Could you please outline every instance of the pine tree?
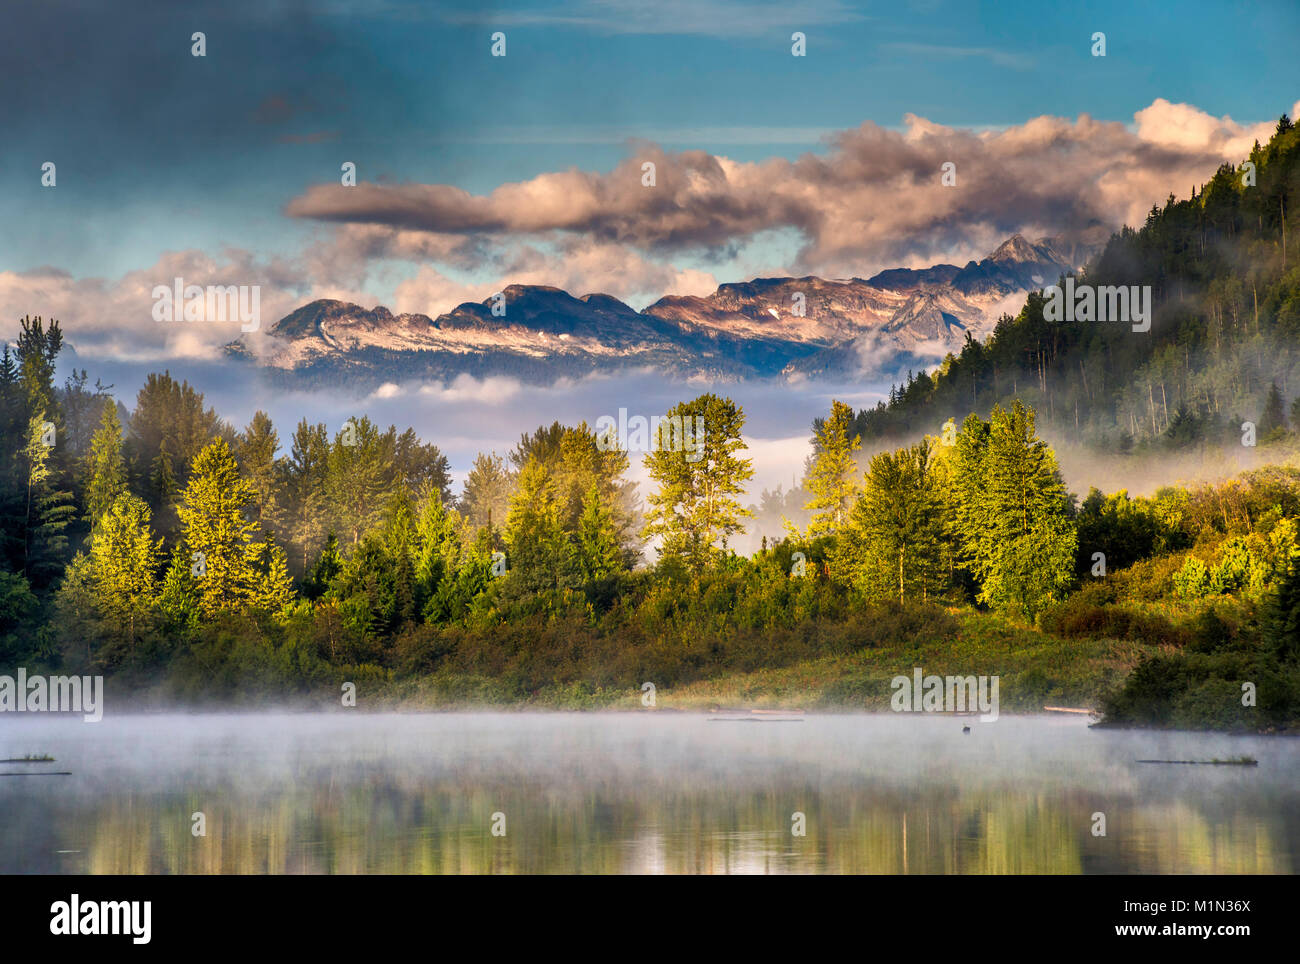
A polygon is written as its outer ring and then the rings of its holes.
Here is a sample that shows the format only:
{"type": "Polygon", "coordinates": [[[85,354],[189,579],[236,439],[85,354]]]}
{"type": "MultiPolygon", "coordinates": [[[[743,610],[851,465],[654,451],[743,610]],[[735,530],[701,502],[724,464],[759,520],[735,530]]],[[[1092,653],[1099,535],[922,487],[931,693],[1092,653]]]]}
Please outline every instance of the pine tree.
{"type": "Polygon", "coordinates": [[[932,450],[925,440],[912,447],[872,457],[861,496],[853,508],[830,562],[837,578],[852,585],[865,595],[880,598],[892,595],[905,602],[909,593],[924,598],[941,587],[944,580],[941,495],[933,471],[932,450]]]}
{"type": "Polygon", "coordinates": [[[26,475],[23,452],[27,438],[28,421],[24,391],[20,382],[17,361],[6,344],[0,352],[0,569],[20,570],[24,564],[26,549],[26,475]]]}
{"type": "Polygon", "coordinates": [[[534,457],[520,470],[518,490],[512,499],[505,529],[505,538],[508,549],[508,577],[511,588],[518,593],[529,594],[564,588],[575,588],[578,583],[577,566],[572,547],[562,524],[561,512],[552,480],[540,460],[534,457]]]}
{"type": "Polygon", "coordinates": [[[49,444],[44,410],[38,409],[29,423],[23,457],[26,479],[26,489],[24,573],[34,587],[43,587],[58,576],[64,564],[68,544],[66,529],[75,516],[71,493],[57,489],[50,461],[53,445],[49,444]]]}
{"type": "Polygon", "coordinates": [[[691,402],[682,402],[667,413],[670,420],[677,419],[691,438],[690,445],[671,446],[663,436],[644,460],[648,472],[659,487],[650,497],[644,537],[661,536],[660,557],[679,557],[696,576],[723,555],[728,537],[744,529],[741,519],[753,515],[734,498],[744,492],[744,483],[753,477],[752,462],[735,454],[747,448],[740,434],[745,420],[743,410],[729,399],[705,393],[691,402]],[[695,433],[696,416],[703,417],[702,438],[695,433]]]}
{"type": "Polygon", "coordinates": [[[1283,400],[1277,384],[1273,382],[1267,397],[1264,408],[1259,421],[1258,433],[1259,439],[1267,439],[1274,436],[1281,436],[1287,430],[1287,422],[1283,400]]]}
{"type": "Polygon", "coordinates": [[[247,607],[255,611],[274,614],[281,611],[293,601],[294,591],[284,551],[271,538],[269,534],[264,539],[251,543],[247,548],[247,563],[249,571],[249,581],[247,595],[247,607]]]}
{"type": "Polygon", "coordinates": [[[327,428],[322,422],[312,426],[303,418],[296,427],[286,468],[288,494],[293,508],[293,542],[298,571],[306,574],[308,561],[318,550],[330,529],[329,525],[326,490],[330,447],[327,428]]]}
{"type": "Polygon", "coordinates": [[[158,572],[162,540],[155,541],[150,524],[151,512],[144,501],[128,493],[120,493],[100,517],[91,541],[90,556],[94,591],[100,610],[125,638],[132,654],[141,626],[158,601],[158,572]]]}
{"type": "Polygon", "coordinates": [[[16,359],[26,398],[26,413],[30,417],[39,412],[57,425],[60,421],[54,386],[56,360],[64,342],[58,320],[52,320],[47,328],[40,316],[33,319],[25,316],[21,321],[16,348],[16,359]]]}
{"type": "Polygon", "coordinates": [[[176,504],[180,491],[171,455],[168,449],[168,443],[164,440],[160,445],[158,452],[151,465],[147,489],[150,503],[154,508],[155,527],[169,539],[174,533],[178,522],[176,511],[176,504]]]}
{"type": "Polygon", "coordinates": [[[198,579],[195,575],[191,554],[183,542],[174,546],[163,581],[158,602],[158,609],[163,620],[164,627],[171,635],[184,638],[192,634],[199,626],[200,600],[198,579]]]}
{"type": "Polygon", "coordinates": [[[1068,514],[1069,499],[1052,450],[1035,435],[1033,412],[1017,400],[1009,412],[996,405],[987,424],[974,415],[968,417],[957,437],[952,460],[951,511],[961,541],[963,559],[981,583],[980,598],[991,605],[1033,619],[1047,603],[1063,597],[1072,579],[1078,532],[1068,514]]]}
{"type": "Polygon", "coordinates": [[[249,482],[254,493],[252,509],[253,517],[265,531],[280,534],[283,528],[284,514],[283,506],[284,468],[276,456],[279,440],[270,418],[265,412],[258,410],[237,441],[236,456],[242,474],[249,482]]]}
{"type": "Polygon", "coordinates": [[[343,564],[338,548],[337,536],[331,532],[328,536],[319,557],[304,579],[304,595],[308,598],[314,600],[324,595],[330,588],[336,576],[341,572],[343,564]]]}
{"type": "Polygon", "coordinates": [[[218,438],[201,451],[194,459],[178,510],[185,546],[199,571],[196,575],[198,606],[204,617],[243,608],[253,594],[255,573],[248,548],[258,529],[257,523],[246,521],[244,512],[255,496],[251,486],[240,475],[234,458],[225,440],[218,438]]]}
{"type": "MultiPolygon", "coordinates": [[[[137,396],[136,405],[131,417],[126,447],[133,478],[150,477],[158,455],[165,447],[174,461],[173,468],[177,470],[177,484],[182,485],[188,481],[188,471],[198,453],[216,437],[233,438],[233,431],[216,413],[214,408],[204,406],[204,396],[185,381],[178,383],[167,372],[150,374],[137,396]]],[[[160,503],[154,503],[155,518],[161,507],[160,503]]]]}
{"type": "Polygon", "coordinates": [[[852,407],[833,399],[831,415],[815,427],[813,462],[804,484],[813,497],[804,506],[813,513],[806,532],[810,538],[838,532],[845,525],[856,494],[855,478],[859,470],[853,453],[860,449],[860,437],[852,432],[854,417],[852,407]]]}
{"type": "Polygon", "coordinates": [[[584,581],[591,583],[622,571],[625,567],[625,558],[612,511],[603,503],[598,486],[593,483],[585,497],[576,535],[576,544],[578,567],[584,581]]]}
{"type": "Polygon", "coordinates": [[[367,417],[351,420],[341,429],[328,453],[327,464],[326,489],[331,514],[346,539],[355,547],[362,535],[374,525],[383,506],[396,485],[392,446],[393,438],[382,435],[367,417]]]}
{"type": "Polygon", "coordinates": [[[490,516],[498,525],[506,518],[513,484],[513,474],[508,470],[504,459],[494,453],[487,455],[480,453],[475,458],[467,476],[461,500],[462,511],[474,526],[486,526],[490,516]]]}
{"type": "Polygon", "coordinates": [[[98,520],[127,489],[126,466],[124,457],[121,425],[115,405],[110,398],[102,407],[101,427],[92,436],[90,452],[86,460],[86,470],[89,477],[85,498],[86,504],[85,519],[90,523],[92,537],[98,526],[98,520]]]}
{"type": "Polygon", "coordinates": [[[421,500],[415,527],[413,576],[415,581],[417,597],[422,608],[435,593],[442,581],[458,567],[461,555],[460,518],[457,513],[444,507],[440,490],[429,489],[421,500]]]}

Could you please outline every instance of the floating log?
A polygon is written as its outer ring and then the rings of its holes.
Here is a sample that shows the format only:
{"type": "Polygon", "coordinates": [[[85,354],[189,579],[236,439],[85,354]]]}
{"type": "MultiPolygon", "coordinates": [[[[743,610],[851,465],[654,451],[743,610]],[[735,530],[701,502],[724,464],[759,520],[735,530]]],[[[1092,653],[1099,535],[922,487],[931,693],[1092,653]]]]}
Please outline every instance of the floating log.
{"type": "Polygon", "coordinates": [[[72,771],[48,771],[30,772],[17,771],[13,772],[0,772],[0,777],[13,776],[34,776],[57,775],[72,775],[72,771]]]}
{"type": "Polygon", "coordinates": [[[1241,757],[1243,758],[1222,760],[1218,759],[1206,760],[1137,760],[1136,763],[1147,764],[1192,765],[1226,765],[1257,766],[1258,762],[1255,758],[1241,757]]]}
{"type": "Polygon", "coordinates": [[[1089,714],[1093,714],[1095,710],[1084,708],[1073,708],[1049,706],[1043,706],[1044,711],[1066,713],[1089,714]]]}

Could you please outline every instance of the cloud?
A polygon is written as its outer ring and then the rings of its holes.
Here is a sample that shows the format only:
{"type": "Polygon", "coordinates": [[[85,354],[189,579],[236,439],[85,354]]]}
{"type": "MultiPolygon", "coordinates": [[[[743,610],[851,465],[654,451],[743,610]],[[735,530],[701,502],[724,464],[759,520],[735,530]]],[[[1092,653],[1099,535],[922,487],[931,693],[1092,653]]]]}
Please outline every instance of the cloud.
{"type": "Polygon", "coordinates": [[[120,361],[150,361],[177,358],[218,358],[221,346],[235,340],[241,334],[239,321],[156,322],[153,317],[155,286],[171,287],[177,277],[188,285],[245,285],[258,287],[262,330],[301,304],[305,297],[325,295],[302,280],[301,268],[289,262],[259,260],[244,250],[228,249],[217,258],[195,250],[164,253],[151,267],[130,272],[113,281],[101,278],[76,279],[64,271],[44,268],[25,272],[0,271],[0,338],[8,342],[16,337],[19,318],[32,313],[59,320],[63,330],[80,355],[111,357],[120,361]]]}
{"type": "Polygon", "coordinates": [[[428,265],[421,265],[413,278],[397,284],[393,310],[435,316],[468,301],[480,302],[510,284],[557,286],[576,295],[595,293],[609,294],[638,306],[667,294],[706,295],[715,291],[719,283],[712,273],[691,269],[682,269],[646,259],[627,246],[572,237],[561,239],[556,252],[525,244],[512,247],[510,257],[499,262],[495,276],[489,281],[461,282],[428,265]]]}
{"type": "Polygon", "coordinates": [[[685,255],[723,261],[764,231],[789,230],[802,240],[789,269],[838,278],[929,259],[980,256],[1010,234],[1054,235],[1137,222],[1173,188],[1205,181],[1222,161],[1239,161],[1256,138],[1267,140],[1274,122],[1245,124],[1159,99],[1135,115],[1134,124],[1043,116],[1004,129],[975,131],[944,126],[909,113],[899,131],[868,122],[832,136],[827,154],[743,162],[697,150],[670,152],[650,142],[632,143],[629,156],[610,172],[553,171],[479,195],[445,184],[314,185],[288,203],[287,214],[368,230],[371,243],[389,252],[426,246],[461,256],[473,251],[508,265],[507,249],[528,239],[582,238],[606,260],[613,245],[662,262],[685,255]],[[956,165],[956,187],[941,185],[941,167],[948,161],[956,165]],[[643,164],[655,164],[655,186],[643,186],[643,164]]]}

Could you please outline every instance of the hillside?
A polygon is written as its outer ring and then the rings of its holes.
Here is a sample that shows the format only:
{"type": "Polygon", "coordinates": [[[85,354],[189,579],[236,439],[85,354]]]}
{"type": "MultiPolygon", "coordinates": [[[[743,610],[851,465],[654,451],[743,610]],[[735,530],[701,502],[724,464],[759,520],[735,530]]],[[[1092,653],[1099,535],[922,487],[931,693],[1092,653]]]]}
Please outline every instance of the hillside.
{"type": "Polygon", "coordinates": [[[1002,317],[987,340],[972,337],[935,369],[896,387],[889,402],[859,413],[856,427],[866,441],[896,440],[938,431],[943,422],[1019,397],[1038,411],[1042,426],[1109,451],[1182,448],[1208,443],[1241,444],[1244,420],[1254,421],[1261,443],[1287,427],[1286,407],[1300,391],[1296,370],[1300,355],[1300,213],[1300,134],[1284,114],[1268,144],[1256,146],[1238,168],[1226,165],[1183,201],[1170,196],[1163,208],[1154,206],[1143,225],[1117,233],[1075,278],[1076,285],[1150,287],[1153,310],[1150,331],[1140,332],[1124,322],[1057,322],[1045,320],[1042,292],[1031,292],[1015,316],[1002,317]]]}

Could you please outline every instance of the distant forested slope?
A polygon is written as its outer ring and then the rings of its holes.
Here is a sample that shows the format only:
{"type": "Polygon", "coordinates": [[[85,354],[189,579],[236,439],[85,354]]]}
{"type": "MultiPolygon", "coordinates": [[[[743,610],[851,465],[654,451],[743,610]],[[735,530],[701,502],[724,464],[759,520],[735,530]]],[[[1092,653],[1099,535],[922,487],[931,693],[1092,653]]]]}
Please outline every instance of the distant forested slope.
{"type": "Polygon", "coordinates": [[[1226,164],[1189,198],[1154,207],[1140,229],[1124,228],[1087,267],[1074,284],[1150,286],[1153,306],[1151,329],[1140,333],[1124,322],[1045,321],[1043,294],[1032,292],[1017,317],[1004,317],[985,344],[969,339],[959,355],[949,355],[934,373],[921,373],[891,391],[891,400],[857,413],[855,428],[868,446],[938,432],[943,422],[1018,397],[1036,409],[1043,428],[1068,431],[1073,438],[1110,451],[1192,447],[1201,442],[1240,440],[1243,420],[1255,421],[1261,441],[1300,421],[1300,371],[1300,130],[1283,114],[1273,137],[1235,168],[1226,164]]]}

